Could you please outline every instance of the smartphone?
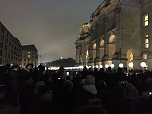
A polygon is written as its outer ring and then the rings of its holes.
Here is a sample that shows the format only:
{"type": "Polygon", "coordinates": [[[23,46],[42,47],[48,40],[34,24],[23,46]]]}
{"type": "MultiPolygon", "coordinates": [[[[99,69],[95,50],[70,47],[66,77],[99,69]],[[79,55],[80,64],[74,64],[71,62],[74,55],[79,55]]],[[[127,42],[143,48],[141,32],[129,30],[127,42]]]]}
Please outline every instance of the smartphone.
{"type": "Polygon", "coordinates": [[[59,80],[62,78],[58,77],[59,80]]]}

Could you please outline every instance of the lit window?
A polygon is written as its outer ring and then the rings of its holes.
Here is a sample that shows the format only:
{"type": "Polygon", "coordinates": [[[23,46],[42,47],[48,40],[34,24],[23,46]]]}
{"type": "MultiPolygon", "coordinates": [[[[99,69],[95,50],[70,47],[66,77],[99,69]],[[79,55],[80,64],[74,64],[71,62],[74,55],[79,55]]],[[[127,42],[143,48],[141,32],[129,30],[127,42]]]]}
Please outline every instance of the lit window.
{"type": "Polygon", "coordinates": [[[88,58],[89,54],[88,49],[86,52],[86,58],[88,58]]]}
{"type": "Polygon", "coordinates": [[[145,48],[149,48],[149,39],[145,39],[145,48]]]}
{"type": "Polygon", "coordinates": [[[149,22],[148,24],[148,15],[147,13],[144,17],[144,26],[148,26],[149,22]]]}
{"type": "Polygon", "coordinates": [[[28,55],[28,58],[30,58],[30,55],[28,55]]]}
{"type": "Polygon", "coordinates": [[[94,43],[93,46],[93,50],[97,49],[96,48],[96,43],[94,43]]]}
{"type": "Polygon", "coordinates": [[[147,59],[148,57],[148,55],[147,54],[143,54],[143,59],[147,59]]]}

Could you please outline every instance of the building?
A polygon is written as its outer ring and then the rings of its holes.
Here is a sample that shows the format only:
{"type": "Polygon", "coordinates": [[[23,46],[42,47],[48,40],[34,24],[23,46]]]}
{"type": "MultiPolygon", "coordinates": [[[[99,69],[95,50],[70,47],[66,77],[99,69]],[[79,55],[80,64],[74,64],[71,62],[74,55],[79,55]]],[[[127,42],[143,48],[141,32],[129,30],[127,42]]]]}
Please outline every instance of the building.
{"type": "Polygon", "coordinates": [[[0,65],[6,65],[7,63],[12,64],[18,64],[19,66],[21,59],[21,44],[19,40],[17,39],[19,38],[14,37],[0,21],[0,65]]]}
{"type": "Polygon", "coordinates": [[[93,66],[97,65],[99,66],[101,65],[105,67],[109,66],[116,67],[116,68],[120,65],[124,67],[131,69],[133,68],[140,69],[142,65],[142,67],[152,69],[152,44],[152,39],[151,41],[152,33],[152,9],[151,4],[152,6],[152,1],[150,0],[104,0],[92,14],[91,19],[88,23],[84,23],[80,29],[80,35],[77,39],[75,43],[76,45],[76,58],[77,64],[82,65],[89,65],[93,66]],[[141,65],[141,62],[145,64],[141,65]]]}
{"type": "Polygon", "coordinates": [[[21,67],[24,67],[29,64],[34,64],[32,65],[37,66],[38,62],[38,51],[35,46],[36,45],[31,44],[33,45],[26,45],[22,46],[22,55],[21,59],[22,57],[21,63],[21,67]]]}

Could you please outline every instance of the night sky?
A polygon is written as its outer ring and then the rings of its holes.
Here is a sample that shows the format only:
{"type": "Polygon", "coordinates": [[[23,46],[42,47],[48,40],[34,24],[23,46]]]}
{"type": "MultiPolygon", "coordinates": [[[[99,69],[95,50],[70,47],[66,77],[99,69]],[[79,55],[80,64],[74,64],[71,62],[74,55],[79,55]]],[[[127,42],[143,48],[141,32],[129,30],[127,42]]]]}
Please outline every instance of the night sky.
{"type": "Polygon", "coordinates": [[[71,57],[75,59],[75,45],[76,37],[79,36],[79,30],[83,23],[87,22],[90,20],[90,16],[102,1],[103,0],[0,0],[0,20],[12,34],[20,40],[22,45],[33,44],[36,46],[39,52],[39,55],[41,55],[41,61],[45,62],[54,60],[60,57],[71,57]]]}

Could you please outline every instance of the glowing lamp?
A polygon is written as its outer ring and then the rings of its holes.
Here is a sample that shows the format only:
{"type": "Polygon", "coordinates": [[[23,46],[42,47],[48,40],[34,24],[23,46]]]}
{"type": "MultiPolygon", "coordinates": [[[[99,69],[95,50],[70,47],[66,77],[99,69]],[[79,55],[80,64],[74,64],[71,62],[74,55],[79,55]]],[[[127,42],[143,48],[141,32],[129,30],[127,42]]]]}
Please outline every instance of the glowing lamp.
{"type": "Polygon", "coordinates": [[[133,62],[131,62],[127,65],[131,68],[133,68],[133,62]]]}
{"type": "Polygon", "coordinates": [[[96,68],[98,68],[98,65],[96,65],[96,68]]]}
{"type": "Polygon", "coordinates": [[[123,64],[121,62],[119,65],[120,68],[123,68],[123,64]]]}
{"type": "Polygon", "coordinates": [[[103,65],[100,65],[100,68],[103,68],[103,65]]]}
{"type": "Polygon", "coordinates": [[[106,63],[105,68],[108,68],[110,66],[107,64],[106,63]]]}
{"type": "Polygon", "coordinates": [[[147,62],[142,62],[141,61],[140,66],[143,68],[147,66],[146,63],[147,62]]]}
{"type": "Polygon", "coordinates": [[[109,65],[112,67],[110,68],[114,68],[114,64],[109,65]]]}

